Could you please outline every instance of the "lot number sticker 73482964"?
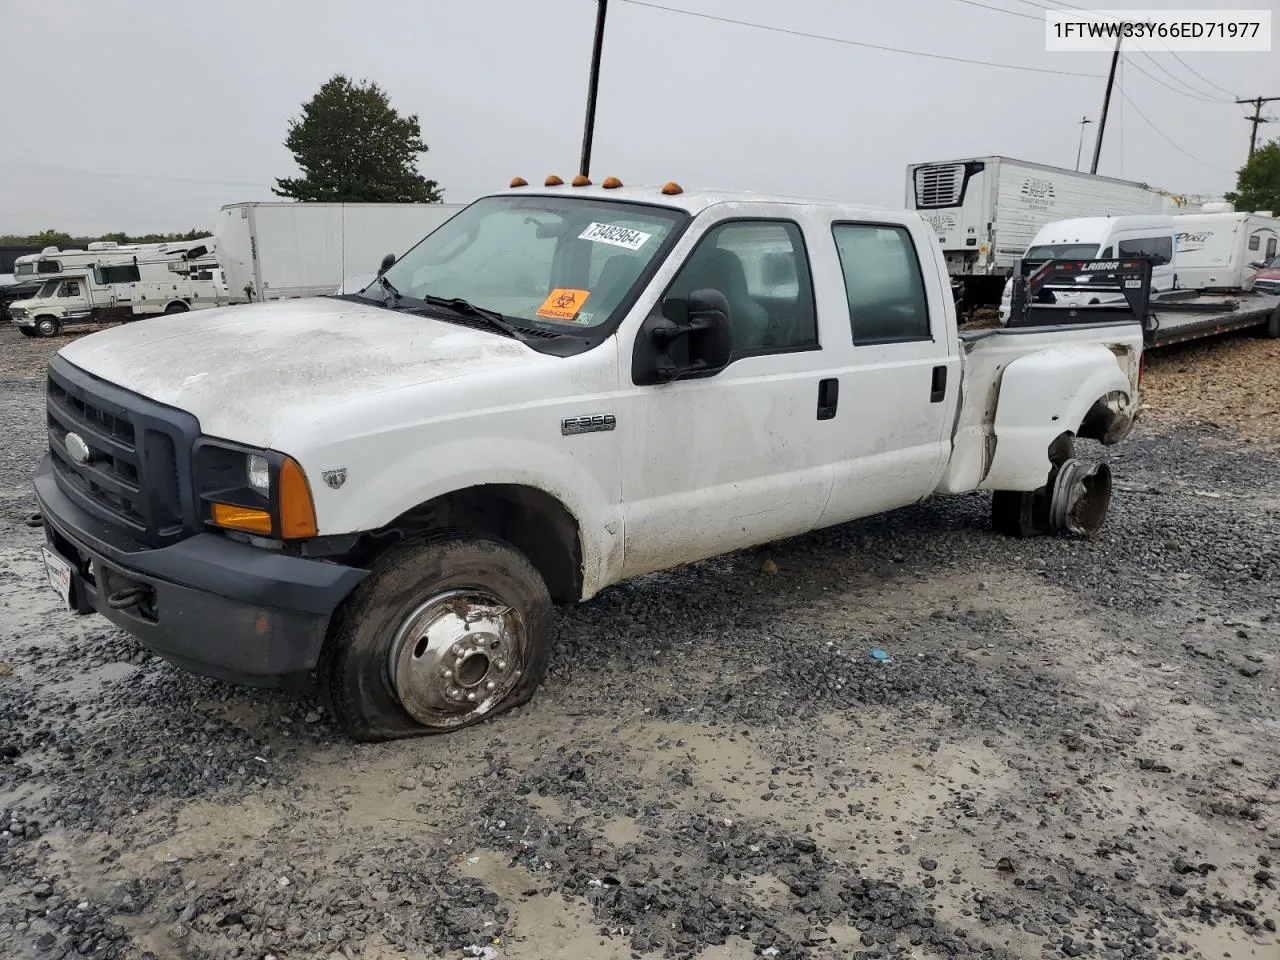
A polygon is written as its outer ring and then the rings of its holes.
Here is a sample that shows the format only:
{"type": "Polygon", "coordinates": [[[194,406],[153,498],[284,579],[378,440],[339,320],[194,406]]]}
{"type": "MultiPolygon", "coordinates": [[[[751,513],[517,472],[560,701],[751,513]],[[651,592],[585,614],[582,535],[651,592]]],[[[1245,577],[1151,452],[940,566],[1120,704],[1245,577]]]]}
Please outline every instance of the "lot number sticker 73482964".
{"type": "Polygon", "coordinates": [[[579,236],[580,239],[611,244],[633,250],[639,250],[652,235],[647,233],[615,225],[591,222],[579,236]]]}

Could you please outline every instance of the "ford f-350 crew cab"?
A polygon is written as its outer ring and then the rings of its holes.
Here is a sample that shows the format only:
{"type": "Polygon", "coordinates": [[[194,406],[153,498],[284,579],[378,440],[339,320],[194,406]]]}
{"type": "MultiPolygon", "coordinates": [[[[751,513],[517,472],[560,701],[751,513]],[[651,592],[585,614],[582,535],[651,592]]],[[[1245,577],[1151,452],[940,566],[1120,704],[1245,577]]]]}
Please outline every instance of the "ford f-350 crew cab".
{"type": "Polygon", "coordinates": [[[913,504],[933,495],[991,491],[995,527],[1014,536],[1063,530],[1089,535],[1103,520],[1111,495],[1109,468],[1074,457],[1074,438],[1124,439],[1137,409],[1143,338],[1136,321],[959,333],[945,262],[930,228],[917,213],[758,195],[550,182],[540,189],[522,183],[472,203],[428,235],[361,293],[221,308],[98,332],[61,348],[50,364],[46,394],[50,447],[35,476],[49,581],[76,612],[98,612],[171,661],[202,674],[264,685],[316,682],[345,730],[360,740],[456,730],[530,699],[549,661],[556,603],[580,602],[625,579],[913,504]]]}

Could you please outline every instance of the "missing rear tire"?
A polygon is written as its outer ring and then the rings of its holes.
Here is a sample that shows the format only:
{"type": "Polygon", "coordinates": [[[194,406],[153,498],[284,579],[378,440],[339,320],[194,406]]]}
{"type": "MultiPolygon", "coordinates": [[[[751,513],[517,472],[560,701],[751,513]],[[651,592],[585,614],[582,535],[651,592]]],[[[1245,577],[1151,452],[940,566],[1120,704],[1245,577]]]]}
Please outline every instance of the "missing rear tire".
{"type": "Polygon", "coordinates": [[[1020,491],[995,491],[992,496],[992,524],[994,531],[1002,535],[1018,538],[1026,538],[1038,535],[1043,531],[1037,521],[1038,515],[1042,510],[1037,493],[1020,491]]]}

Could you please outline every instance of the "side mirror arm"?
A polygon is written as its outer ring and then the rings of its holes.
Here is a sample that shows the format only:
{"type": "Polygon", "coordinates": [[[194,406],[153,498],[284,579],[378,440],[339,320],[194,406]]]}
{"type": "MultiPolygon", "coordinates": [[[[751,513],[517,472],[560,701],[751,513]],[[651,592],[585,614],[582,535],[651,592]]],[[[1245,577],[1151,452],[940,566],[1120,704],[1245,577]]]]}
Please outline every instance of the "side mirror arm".
{"type": "Polygon", "coordinates": [[[727,300],[716,291],[695,291],[690,297],[690,310],[688,322],[676,323],[658,311],[650,315],[642,325],[633,360],[633,381],[638,384],[665,383],[715,372],[724,367],[730,359],[732,337],[730,332],[727,300]],[[690,338],[691,363],[681,367],[670,358],[670,345],[682,338],[690,338]]]}

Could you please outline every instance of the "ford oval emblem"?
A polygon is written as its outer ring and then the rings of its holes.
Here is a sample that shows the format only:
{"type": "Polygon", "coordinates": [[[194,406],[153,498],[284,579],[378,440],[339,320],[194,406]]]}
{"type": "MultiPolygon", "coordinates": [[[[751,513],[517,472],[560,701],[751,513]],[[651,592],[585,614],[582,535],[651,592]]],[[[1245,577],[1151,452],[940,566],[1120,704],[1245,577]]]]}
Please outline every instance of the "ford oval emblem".
{"type": "Polygon", "coordinates": [[[73,432],[69,432],[65,437],[64,442],[68,453],[72,459],[78,463],[84,464],[88,462],[91,456],[91,452],[85,440],[77,434],[73,432]]]}

